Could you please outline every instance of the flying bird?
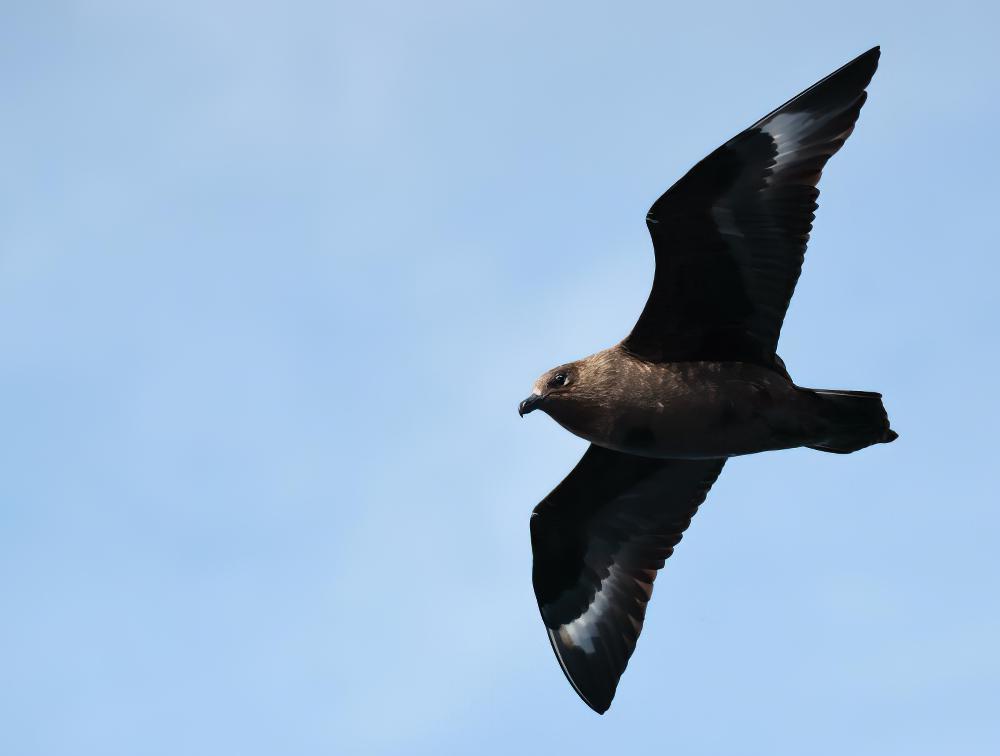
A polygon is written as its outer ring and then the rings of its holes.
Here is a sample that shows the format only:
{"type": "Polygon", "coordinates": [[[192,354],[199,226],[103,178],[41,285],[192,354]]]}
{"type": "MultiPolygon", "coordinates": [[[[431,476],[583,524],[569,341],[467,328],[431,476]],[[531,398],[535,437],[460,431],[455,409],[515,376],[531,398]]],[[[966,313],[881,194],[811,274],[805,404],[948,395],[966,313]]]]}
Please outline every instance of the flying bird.
{"type": "Polygon", "coordinates": [[[653,204],[646,217],[657,263],[650,295],[632,332],[616,346],[545,372],[519,407],[521,416],[538,409],[591,444],[575,468],[532,512],[533,587],[551,645],[566,677],[582,699],[599,714],[608,709],[640,633],[656,574],[671,554],[729,457],[801,446],[842,455],[896,439],[878,392],[810,389],[796,386],[776,350],[781,326],[800,271],[817,204],[817,184],[826,163],[852,133],[881,53],[876,46],[776,109],[705,157],[653,204]]]}

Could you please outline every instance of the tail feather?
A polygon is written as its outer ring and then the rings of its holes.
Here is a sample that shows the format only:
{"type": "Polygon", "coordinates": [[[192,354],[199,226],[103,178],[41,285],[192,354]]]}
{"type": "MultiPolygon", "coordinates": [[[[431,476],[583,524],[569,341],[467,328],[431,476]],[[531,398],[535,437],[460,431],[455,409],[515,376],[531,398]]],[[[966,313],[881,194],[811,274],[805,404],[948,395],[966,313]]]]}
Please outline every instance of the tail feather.
{"type": "Polygon", "coordinates": [[[872,392],[841,390],[824,390],[810,389],[811,393],[816,396],[819,402],[818,412],[825,425],[822,439],[808,447],[827,452],[844,454],[853,452],[877,443],[890,443],[899,436],[890,427],[889,420],[879,393],[872,392]]]}

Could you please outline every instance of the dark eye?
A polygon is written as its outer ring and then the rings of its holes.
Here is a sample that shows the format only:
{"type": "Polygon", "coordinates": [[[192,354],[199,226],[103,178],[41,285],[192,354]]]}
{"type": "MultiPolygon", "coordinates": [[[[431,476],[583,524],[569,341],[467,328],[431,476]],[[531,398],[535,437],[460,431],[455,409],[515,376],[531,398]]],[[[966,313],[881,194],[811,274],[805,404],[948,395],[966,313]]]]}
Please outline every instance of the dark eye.
{"type": "Polygon", "coordinates": [[[550,387],[555,387],[562,386],[566,385],[568,377],[566,373],[558,373],[550,379],[549,384],[550,387]]]}

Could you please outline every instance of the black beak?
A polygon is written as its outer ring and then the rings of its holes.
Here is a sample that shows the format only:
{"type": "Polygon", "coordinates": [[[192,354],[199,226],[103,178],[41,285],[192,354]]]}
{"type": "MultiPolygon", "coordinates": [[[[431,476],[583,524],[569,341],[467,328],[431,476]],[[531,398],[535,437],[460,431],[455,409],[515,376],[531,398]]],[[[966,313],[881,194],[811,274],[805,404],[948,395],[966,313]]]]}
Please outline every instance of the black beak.
{"type": "Polygon", "coordinates": [[[538,394],[533,394],[519,404],[518,411],[519,415],[522,417],[537,408],[543,397],[538,394]]]}

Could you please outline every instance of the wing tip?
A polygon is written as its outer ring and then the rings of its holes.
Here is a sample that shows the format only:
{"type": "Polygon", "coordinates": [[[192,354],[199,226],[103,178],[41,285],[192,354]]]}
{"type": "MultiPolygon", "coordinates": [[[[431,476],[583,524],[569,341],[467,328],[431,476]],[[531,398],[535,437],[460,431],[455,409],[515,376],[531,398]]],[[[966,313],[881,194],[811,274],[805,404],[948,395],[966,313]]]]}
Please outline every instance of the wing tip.
{"type": "Polygon", "coordinates": [[[820,82],[830,80],[843,74],[851,75],[855,72],[860,73],[862,78],[860,88],[863,93],[870,83],[877,69],[881,54],[880,45],[876,45],[857,56],[820,82]]]}
{"type": "Polygon", "coordinates": [[[771,119],[784,112],[814,109],[829,109],[830,103],[825,101],[833,93],[836,110],[841,112],[856,104],[858,114],[866,99],[866,91],[876,73],[881,52],[880,46],[876,45],[856,57],[821,79],[760,119],[745,131],[764,127],[771,119]]]}
{"type": "Polygon", "coordinates": [[[559,663],[561,669],[570,685],[580,698],[588,707],[599,715],[603,715],[611,706],[617,687],[617,680],[612,688],[606,700],[594,701],[586,695],[573,677],[564,659],[555,636],[556,632],[553,628],[546,627],[551,646],[559,663]]]}
{"type": "Polygon", "coordinates": [[[869,83],[876,70],[881,54],[880,44],[875,46],[864,52],[847,65],[861,64],[863,63],[870,67],[869,83]]]}

